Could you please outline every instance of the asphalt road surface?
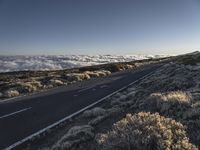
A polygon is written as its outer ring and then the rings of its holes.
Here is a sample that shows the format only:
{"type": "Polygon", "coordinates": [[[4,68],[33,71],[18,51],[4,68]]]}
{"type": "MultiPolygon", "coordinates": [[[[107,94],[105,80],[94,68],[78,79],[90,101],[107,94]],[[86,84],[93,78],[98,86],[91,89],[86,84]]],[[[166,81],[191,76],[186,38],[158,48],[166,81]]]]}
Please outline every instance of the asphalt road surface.
{"type": "Polygon", "coordinates": [[[159,67],[159,65],[150,65],[141,69],[135,70],[131,70],[114,73],[107,77],[91,79],[91,80],[79,82],[65,87],[61,87],[36,94],[29,96],[21,97],[11,100],[4,102],[0,102],[0,149],[7,147],[20,140],[54,123],[75,112],[81,109],[123,87],[133,82],[147,74],[153,71],[159,67]]]}

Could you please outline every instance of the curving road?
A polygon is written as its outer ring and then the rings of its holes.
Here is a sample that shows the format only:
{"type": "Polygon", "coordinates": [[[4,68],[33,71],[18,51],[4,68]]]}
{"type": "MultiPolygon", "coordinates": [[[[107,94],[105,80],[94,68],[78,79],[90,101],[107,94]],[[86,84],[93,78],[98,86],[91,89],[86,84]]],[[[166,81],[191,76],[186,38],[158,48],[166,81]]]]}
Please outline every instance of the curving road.
{"type": "Polygon", "coordinates": [[[161,66],[159,65],[150,65],[137,70],[130,70],[114,73],[108,77],[91,79],[91,80],[79,82],[65,87],[61,87],[44,92],[23,97],[16,98],[8,101],[0,102],[0,149],[5,148],[20,140],[54,123],[75,112],[95,102],[104,97],[144,76],[161,66]]]}

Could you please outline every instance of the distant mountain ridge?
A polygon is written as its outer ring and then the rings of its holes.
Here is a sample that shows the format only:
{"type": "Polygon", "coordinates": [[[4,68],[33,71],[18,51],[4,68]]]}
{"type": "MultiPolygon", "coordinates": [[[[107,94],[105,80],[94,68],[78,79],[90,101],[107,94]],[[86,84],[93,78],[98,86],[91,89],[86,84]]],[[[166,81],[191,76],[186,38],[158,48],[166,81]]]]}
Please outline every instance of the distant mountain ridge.
{"type": "Polygon", "coordinates": [[[166,55],[38,55],[34,56],[22,55],[18,55],[16,56],[0,56],[0,72],[20,71],[31,70],[54,70],[67,69],[77,67],[95,65],[108,63],[119,62],[126,62],[136,60],[146,59],[153,58],[159,58],[168,56],[166,55]]]}

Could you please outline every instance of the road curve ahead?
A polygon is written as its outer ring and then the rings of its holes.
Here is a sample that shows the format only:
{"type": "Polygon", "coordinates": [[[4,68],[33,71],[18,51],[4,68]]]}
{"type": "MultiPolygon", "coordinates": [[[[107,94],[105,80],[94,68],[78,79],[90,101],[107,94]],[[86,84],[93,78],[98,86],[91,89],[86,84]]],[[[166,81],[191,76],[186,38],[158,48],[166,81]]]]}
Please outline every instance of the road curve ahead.
{"type": "Polygon", "coordinates": [[[20,97],[10,101],[0,102],[0,149],[7,147],[18,141],[23,139],[28,136],[58,121],[69,115],[74,113],[83,108],[93,103],[106,96],[123,87],[152,72],[161,65],[150,65],[140,69],[134,70],[130,70],[114,73],[107,77],[101,78],[97,78],[89,80],[76,83],[65,87],[61,87],[37,94],[34,94],[30,96],[20,97]]]}

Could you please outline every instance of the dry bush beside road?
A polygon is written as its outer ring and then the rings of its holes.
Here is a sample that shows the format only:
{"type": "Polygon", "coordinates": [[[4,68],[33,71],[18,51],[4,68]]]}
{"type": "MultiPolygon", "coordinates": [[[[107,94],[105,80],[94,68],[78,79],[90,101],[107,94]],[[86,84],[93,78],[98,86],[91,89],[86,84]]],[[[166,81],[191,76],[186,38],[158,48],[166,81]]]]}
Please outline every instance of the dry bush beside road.
{"type": "Polygon", "coordinates": [[[192,150],[197,150],[197,147],[189,142],[186,134],[185,127],[180,123],[168,118],[161,116],[157,113],[153,114],[149,113],[142,112],[132,115],[127,113],[126,117],[119,121],[114,124],[111,131],[106,132],[108,133],[98,135],[97,140],[100,145],[99,149],[106,150],[135,150],[133,149],[140,150],[145,150],[149,149],[160,150],[179,150],[183,149],[192,150]]]}

